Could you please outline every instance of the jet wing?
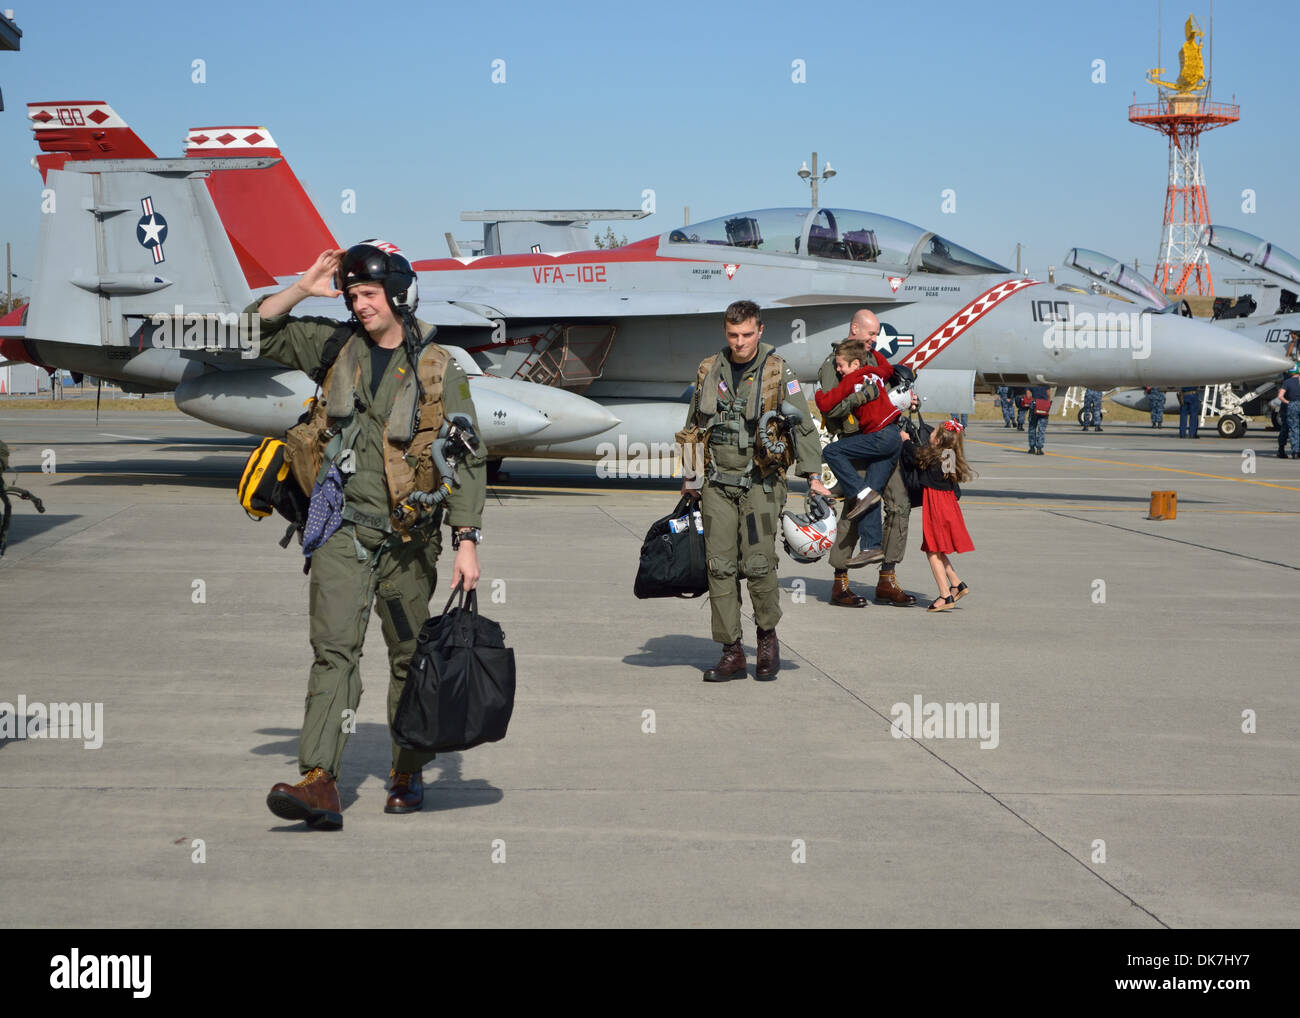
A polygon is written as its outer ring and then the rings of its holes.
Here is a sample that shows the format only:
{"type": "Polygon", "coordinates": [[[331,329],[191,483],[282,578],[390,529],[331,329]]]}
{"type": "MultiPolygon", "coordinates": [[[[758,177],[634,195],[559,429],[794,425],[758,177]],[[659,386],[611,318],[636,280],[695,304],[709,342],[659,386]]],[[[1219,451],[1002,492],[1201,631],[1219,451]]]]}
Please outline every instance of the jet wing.
{"type": "MultiPolygon", "coordinates": [[[[432,299],[422,294],[416,315],[420,320],[439,327],[476,327],[493,328],[496,324],[492,317],[501,317],[501,312],[483,305],[462,303],[446,300],[432,299]]],[[[292,314],[296,316],[318,316],[346,320],[348,313],[342,298],[311,297],[303,300],[294,307],[292,314]]],[[[258,295],[274,293],[282,287],[260,290],[258,295]]]]}
{"type": "Polygon", "coordinates": [[[896,295],[908,272],[888,265],[830,262],[782,253],[731,248],[691,243],[664,244],[659,238],[648,238],[612,254],[597,251],[429,260],[415,263],[421,294],[420,317],[434,321],[425,314],[425,299],[433,298],[492,319],[623,318],[718,315],[737,299],[747,297],[767,309],[826,306],[851,307],[911,304],[915,298],[896,295]],[[605,266],[598,266],[597,286],[591,286],[590,263],[609,260],[617,265],[617,275],[604,282],[605,266]]]}
{"type": "MultiPolygon", "coordinates": [[[[742,294],[730,291],[716,294],[662,291],[620,294],[607,292],[510,292],[497,289],[488,293],[484,287],[483,299],[492,301],[491,307],[468,299],[445,298],[430,302],[422,296],[418,314],[421,319],[439,325],[475,325],[491,327],[496,324],[492,319],[614,318],[628,317],[720,314],[742,294]]],[[[843,305],[856,307],[886,303],[911,303],[878,294],[858,293],[797,293],[782,297],[755,299],[760,308],[769,309],[826,305],[843,305]]]]}

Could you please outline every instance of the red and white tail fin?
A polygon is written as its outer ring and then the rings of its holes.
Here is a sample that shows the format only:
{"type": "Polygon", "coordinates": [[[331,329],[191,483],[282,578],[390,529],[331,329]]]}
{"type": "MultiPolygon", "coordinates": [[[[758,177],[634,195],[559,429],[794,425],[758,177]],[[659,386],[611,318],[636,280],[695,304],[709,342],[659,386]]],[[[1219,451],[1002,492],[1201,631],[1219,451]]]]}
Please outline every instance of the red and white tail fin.
{"type": "Polygon", "coordinates": [[[36,157],[36,164],[44,180],[49,169],[59,169],[69,160],[155,158],[154,154],[116,112],[105,101],[28,102],[28,116],[38,144],[43,154],[36,157]]]}
{"type": "Polygon", "coordinates": [[[239,157],[271,156],[281,160],[269,169],[255,173],[236,171],[214,171],[207,181],[211,196],[252,287],[269,284],[255,284],[245,261],[246,255],[273,277],[281,278],[299,275],[312,265],[322,251],[337,248],[338,244],[265,127],[249,126],[191,128],[186,139],[186,157],[234,156],[239,157]]]}
{"type": "MultiPolygon", "coordinates": [[[[337,248],[338,244],[265,127],[192,128],[186,139],[186,156],[274,157],[281,161],[261,172],[214,170],[205,182],[251,289],[274,286],[278,278],[296,276],[310,266],[322,250],[337,248]]],[[[69,160],[150,159],[157,156],[105,101],[29,102],[28,116],[42,154],[34,161],[44,180],[50,169],[61,169],[69,160]]]]}

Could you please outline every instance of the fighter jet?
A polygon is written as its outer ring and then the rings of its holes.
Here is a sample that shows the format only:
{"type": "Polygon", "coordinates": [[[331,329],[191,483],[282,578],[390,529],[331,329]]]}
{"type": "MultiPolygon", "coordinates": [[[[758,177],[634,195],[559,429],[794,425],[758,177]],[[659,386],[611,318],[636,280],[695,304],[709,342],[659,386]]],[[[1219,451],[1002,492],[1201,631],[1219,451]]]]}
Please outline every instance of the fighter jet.
{"type": "MultiPolygon", "coordinates": [[[[1233,303],[1224,298],[1216,298],[1214,324],[1256,344],[1273,358],[1281,357],[1281,367],[1264,373],[1247,373],[1249,365],[1237,366],[1219,382],[1229,379],[1235,384],[1222,392],[1218,430],[1222,436],[1232,438],[1245,434],[1250,414],[1273,415],[1267,401],[1276,388],[1277,374],[1296,361],[1296,335],[1300,335],[1300,316],[1295,292],[1283,288],[1277,311],[1256,314],[1257,302],[1248,295],[1233,303]]],[[[1200,242],[1202,247],[1265,273],[1282,284],[1300,289],[1300,260],[1256,237],[1239,230],[1212,226],[1206,228],[1200,242]]],[[[1191,315],[1185,300],[1170,301],[1151,283],[1120,262],[1098,252],[1076,248],[1066,254],[1063,264],[1130,296],[1136,302],[1161,314],[1191,315]]],[[[1113,402],[1142,411],[1149,410],[1149,398],[1142,389],[1127,389],[1111,394],[1113,402]]],[[[1177,392],[1166,393],[1167,405],[1177,405],[1177,392]]]]}
{"type": "MultiPolygon", "coordinates": [[[[18,312],[0,321],[0,357],[112,380],[131,392],[174,391],[178,409],[211,423],[256,435],[279,435],[296,422],[315,387],[304,374],[258,358],[238,357],[237,336],[227,328],[222,337],[227,349],[203,341],[200,332],[221,332],[211,315],[233,311],[246,292],[237,288],[228,301],[185,307],[178,320],[175,300],[160,300],[158,320],[177,333],[178,343],[153,347],[158,329],[135,333],[134,342],[123,343],[121,333],[62,332],[57,318],[18,312]],[[192,343],[186,345],[185,311],[189,311],[192,343]]],[[[298,251],[336,248],[337,244],[267,132],[246,126],[192,129],[189,157],[202,157],[232,141],[222,155],[261,159],[265,171],[252,187],[245,173],[208,166],[192,175],[204,183],[250,294],[282,288],[310,262],[298,262],[298,251]]],[[[545,429],[565,440],[604,431],[618,420],[608,410],[566,391],[524,381],[489,377],[461,350],[458,360],[467,370],[488,449],[504,442],[521,449],[545,429]]],[[[104,169],[123,159],[161,166],[150,149],[106,102],[29,103],[29,113],[42,153],[34,162],[48,185],[67,166],[104,169]]],[[[177,226],[148,200],[149,215],[140,215],[139,237],[149,240],[147,265],[165,265],[167,234],[177,226]]],[[[107,282],[93,272],[79,279],[102,297],[140,284],[148,293],[166,289],[161,281],[107,282]]],[[[95,232],[127,210],[99,207],[95,232]]],[[[302,313],[339,314],[337,303],[315,302],[302,313]]],[[[55,185],[45,191],[56,216],[60,194],[55,185]]],[[[34,288],[40,294],[52,282],[47,273],[34,288]]],[[[84,250],[65,264],[88,260],[84,250]]],[[[226,165],[251,165],[245,160],[234,160],[226,165]]]]}
{"type": "Polygon", "coordinates": [[[1261,338],[1265,344],[1290,353],[1286,360],[1295,361],[1295,333],[1300,331],[1300,259],[1271,243],[1239,229],[1211,225],[1204,228],[1200,242],[1203,248],[1262,274],[1266,277],[1265,288],[1280,289],[1275,310],[1269,310],[1267,299],[1262,309],[1250,294],[1229,305],[1225,298],[1216,299],[1215,320],[1222,326],[1261,338]]]}
{"type": "MultiPolygon", "coordinates": [[[[688,390],[700,360],[719,347],[717,317],[732,300],[747,296],[764,307],[765,337],[804,379],[812,379],[833,342],[844,337],[848,317],[859,307],[871,307],[882,320],[885,354],[919,370],[917,392],[931,405],[946,410],[970,409],[973,383],[1023,385],[1201,384],[1232,364],[1260,375],[1278,371],[1278,359],[1248,343],[1235,342],[1205,323],[1147,312],[1126,302],[1049,289],[935,233],[880,214],[846,209],[779,208],[734,214],[672,230],[612,251],[417,261],[423,291],[506,327],[497,337],[475,339],[472,326],[450,327],[488,371],[544,379],[557,358],[589,380],[584,394],[613,408],[624,422],[653,420],[659,437],[682,411],[638,400],[680,400],[688,390]]],[[[547,450],[574,456],[574,445],[547,450]]]]}
{"type": "MultiPolygon", "coordinates": [[[[1229,365],[1250,362],[1260,375],[1279,371],[1279,359],[1203,323],[1140,311],[1128,303],[1048,288],[929,230],[876,213],[845,209],[775,208],[729,215],[665,232],[617,249],[417,260],[422,318],[439,326],[439,341],[462,348],[489,377],[539,384],[609,413],[614,420],[596,433],[568,438],[549,429],[524,441],[492,442],[492,454],[600,458],[616,447],[666,443],[680,426],[698,362],[721,347],[720,315],[731,302],[748,297],[764,308],[765,338],[809,383],[856,308],[871,307],[882,320],[885,355],[919,370],[917,391],[931,408],[969,410],[976,379],[988,384],[1197,384],[1223,376],[1229,365]]],[[[251,233],[232,223],[229,205],[213,206],[223,176],[274,204],[285,183],[265,174],[278,164],[264,157],[231,158],[228,153],[264,130],[243,128],[203,137],[224,146],[222,155],[173,160],[69,160],[47,173],[69,215],[45,216],[27,338],[55,337],[106,351],[150,344],[159,334],[151,322],[173,305],[207,314],[237,311],[247,297],[282,275],[257,262],[251,233]],[[166,239],[155,233],[161,215],[169,223],[166,239]]],[[[178,379],[177,397],[206,396],[211,414],[234,407],[242,414],[256,392],[287,384],[271,375],[236,377],[237,357],[227,353],[211,371],[178,379]]],[[[332,244],[294,235],[292,275],[332,244]]]]}

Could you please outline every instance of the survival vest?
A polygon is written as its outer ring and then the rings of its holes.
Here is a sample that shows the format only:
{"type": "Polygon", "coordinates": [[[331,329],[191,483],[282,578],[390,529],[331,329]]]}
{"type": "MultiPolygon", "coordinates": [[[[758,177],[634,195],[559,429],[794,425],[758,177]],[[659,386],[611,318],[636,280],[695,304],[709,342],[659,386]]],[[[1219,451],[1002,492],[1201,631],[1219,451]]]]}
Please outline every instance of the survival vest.
{"type": "MultiPolygon", "coordinates": [[[[440,346],[429,341],[418,351],[416,372],[407,374],[399,385],[384,431],[384,473],[391,508],[401,506],[414,491],[433,491],[439,481],[431,450],[444,419],[443,382],[450,355],[440,346]],[[416,373],[423,389],[423,401],[417,400],[416,373]]],[[[323,363],[313,375],[320,388],[303,419],[286,433],[285,441],[293,477],[308,496],[342,451],[342,435],[352,422],[357,408],[356,392],[367,347],[363,335],[355,333],[344,339],[333,363],[323,363]]],[[[328,358],[330,345],[340,336],[341,330],[330,337],[323,354],[328,358]]],[[[401,532],[407,529],[390,519],[394,530],[401,532]]]]}
{"type": "MultiPolygon", "coordinates": [[[[848,407],[842,415],[833,417],[826,413],[822,413],[822,424],[832,439],[860,432],[860,427],[853,407],[848,407]]],[[[833,348],[819,369],[818,386],[823,392],[829,392],[837,386],[840,380],[835,367],[836,354],[833,348]]],[[[837,408],[844,406],[842,402],[837,408]]]]}
{"type": "Polygon", "coordinates": [[[705,359],[698,368],[694,401],[695,412],[692,424],[676,435],[686,463],[701,463],[712,473],[712,464],[706,448],[719,444],[735,445],[742,450],[751,450],[752,465],[762,477],[775,472],[783,473],[796,461],[794,435],[780,436],[776,422],[768,424],[768,438],[783,445],[783,454],[771,456],[766,445],[757,440],[756,433],[760,417],[769,411],[779,411],[782,399],[785,362],[768,347],[765,351],[760,348],[759,384],[751,390],[746,406],[738,407],[733,403],[726,407],[720,406],[718,396],[723,369],[730,371],[730,362],[723,351],[705,359]]]}

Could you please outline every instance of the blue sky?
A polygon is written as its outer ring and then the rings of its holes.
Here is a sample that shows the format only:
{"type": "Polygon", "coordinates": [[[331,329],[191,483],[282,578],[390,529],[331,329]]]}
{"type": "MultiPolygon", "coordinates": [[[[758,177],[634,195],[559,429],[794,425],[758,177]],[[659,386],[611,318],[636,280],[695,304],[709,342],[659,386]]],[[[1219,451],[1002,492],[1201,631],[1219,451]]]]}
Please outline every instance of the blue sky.
{"type": "MultiPolygon", "coordinates": [[[[468,239],[481,228],[458,220],[462,209],[640,206],[645,188],[654,189],[657,215],[617,227],[632,240],[679,225],[687,205],[695,222],[741,209],[808,204],[808,187],[794,173],[815,148],[839,173],[822,187],[821,204],[878,211],[934,229],[995,260],[1013,265],[1018,241],[1027,267],[1042,278],[1070,246],[1092,247],[1151,268],[1159,242],[1168,149],[1160,135],[1126,122],[1129,102],[1155,99],[1143,76],[1156,58],[1156,2],[940,4],[818,3],[389,3],[365,9],[354,3],[118,3],[7,0],[24,35],[21,52],[0,54],[0,240],[13,243],[16,272],[30,277],[39,223],[39,182],[24,104],[32,100],[105,99],[162,155],[177,155],[190,126],[230,123],[267,125],[343,244],[379,234],[418,258],[445,254],[444,230],[468,239]],[[340,211],[344,188],[358,195],[355,215],[340,211]],[[940,212],[945,188],[956,194],[956,213],[940,212]],[[206,82],[191,82],[195,59],[206,62],[206,82]],[[1094,60],[1105,60],[1105,84],[1092,82],[1094,60]],[[495,60],[504,61],[505,83],[492,83],[495,60]],[[792,81],[795,60],[804,61],[806,82],[792,81]]],[[[1214,13],[1214,98],[1241,103],[1242,121],[1208,134],[1201,143],[1212,216],[1300,253],[1300,208],[1294,183],[1300,150],[1293,48],[1300,22],[1296,6],[1280,2],[1220,4],[1214,13]],[[1246,188],[1255,191],[1256,213],[1241,211],[1246,188]]],[[[1163,3],[1163,65],[1176,77],[1182,23],[1190,11],[1208,28],[1210,7],[1163,3]]],[[[1241,273],[1216,263],[1216,278],[1241,273]]]]}

